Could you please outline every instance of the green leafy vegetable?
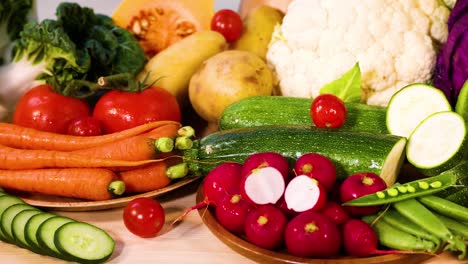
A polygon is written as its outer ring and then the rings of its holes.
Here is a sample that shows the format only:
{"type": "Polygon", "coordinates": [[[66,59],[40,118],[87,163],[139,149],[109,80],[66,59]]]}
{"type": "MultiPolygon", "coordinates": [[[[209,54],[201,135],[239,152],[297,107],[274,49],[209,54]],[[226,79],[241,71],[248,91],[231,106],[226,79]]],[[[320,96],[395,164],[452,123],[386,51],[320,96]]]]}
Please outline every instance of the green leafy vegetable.
{"type": "Polygon", "coordinates": [[[356,63],[352,68],[338,79],[331,82],[322,87],[319,94],[329,93],[333,94],[341,99],[345,102],[361,102],[361,73],[359,63],[356,63]]]}

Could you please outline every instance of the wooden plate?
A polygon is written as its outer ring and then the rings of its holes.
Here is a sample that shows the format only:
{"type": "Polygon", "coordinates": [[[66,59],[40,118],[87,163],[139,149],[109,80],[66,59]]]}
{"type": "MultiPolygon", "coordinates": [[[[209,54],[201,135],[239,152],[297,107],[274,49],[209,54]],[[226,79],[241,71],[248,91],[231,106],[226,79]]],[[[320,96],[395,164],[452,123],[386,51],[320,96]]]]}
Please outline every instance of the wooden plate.
{"type": "Polygon", "coordinates": [[[187,177],[173,183],[166,187],[153,191],[109,200],[103,201],[86,201],[78,199],[57,197],[55,196],[49,196],[36,194],[22,193],[15,194],[29,204],[46,209],[62,211],[92,211],[123,207],[126,203],[135,198],[140,197],[148,197],[152,198],[160,196],[196,181],[200,177],[187,177]]]}
{"type": "MultiPolygon", "coordinates": [[[[256,246],[237,236],[231,233],[221,226],[215,217],[213,209],[200,208],[198,211],[203,222],[214,235],[225,244],[235,251],[256,262],[261,263],[267,263],[271,264],[276,263],[301,263],[324,264],[399,264],[403,263],[408,264],[417,264],[432,257],[426,254],[397,255],[397,254],[377,256],[373,257],[360,258],[344,257],[332,259],[317,259],[297,257],[290,255],[285,252],[279,252],[267,250],[256,246]]],[[[197,203],[203,200],[202,186],[201,185],[197,192],[197,203]]]]}

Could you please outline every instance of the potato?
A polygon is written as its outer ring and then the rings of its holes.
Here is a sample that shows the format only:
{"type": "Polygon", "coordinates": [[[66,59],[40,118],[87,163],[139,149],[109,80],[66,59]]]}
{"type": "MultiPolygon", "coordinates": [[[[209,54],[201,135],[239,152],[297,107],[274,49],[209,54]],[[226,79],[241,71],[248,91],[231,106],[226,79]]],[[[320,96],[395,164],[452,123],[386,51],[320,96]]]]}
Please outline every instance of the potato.
{"type": "Polygon", "coordinates": [[[211,126],[216,125],[222,113],[227,106],[243,98],[262,95],[271,95],[273,91],[273,74],[266,64],[260,57],[250,51],[228,50],[219,53],[206,60],[192,77],[189,86],[189,98],[193,108],[199,116],[208,122],[211,126]]]}

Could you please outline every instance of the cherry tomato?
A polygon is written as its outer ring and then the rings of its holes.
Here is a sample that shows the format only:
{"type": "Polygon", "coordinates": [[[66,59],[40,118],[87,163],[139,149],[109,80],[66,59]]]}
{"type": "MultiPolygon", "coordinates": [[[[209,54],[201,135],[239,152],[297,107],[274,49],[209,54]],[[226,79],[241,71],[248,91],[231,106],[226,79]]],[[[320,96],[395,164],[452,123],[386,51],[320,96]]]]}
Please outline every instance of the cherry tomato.
{"type": "Polygon", "coordinates": [[[83,117],[85,118],[80,118],[72,121],[69,126],[68,129],[68,134],[70,135],[81,136],[97,136],[102,134],[102,130],[99,121],[92,117],[83,117]]]}
{"type": "Polygon", "coordinates": [[[153,199],[145,197],[140,197],[132,200],[124,207],[123,214],[123,220],[126,227],[129,231],[138,236],[143,237],[155,237],[163,227],[165,222],[165,213],[163,208],[161,204],[153,199]]]}
{"type": "Polygon", "coordinates": [[[316,127],[337,128],[342,126],[346,120],[347,112],[345,105],[342,100],[334,95],[330,94],[323,94],[318,96],[313,100],[310,111],[311,116],[312,120],[316,127]]]}
{"type": "Polygon", "coordinates": [[[222,9],[215,13],[212,19],[211,24],[211,29],[220,33],[224,36],[227,42],[233,42],[239,39],[242,33],[242,29],[243,25],[242,20],[239,14],[233,10],[227,9],[222,9]]]}
{"type": "Polygon", "coordinates": [[[13,118],[13,123],[23,126],[33,128],[38,130],[64,134],[68,133],[68,127],[71,121],[80,118],[90,116],[91,111],[90,107],[85,101],[67,96],[61,95],[53,91],[49,85],[39,85],[28,90],[19,100],[16,107],[13,118]]]}
{"type": "Polygon", "coordinates": [[[125,92],[116,90],[112,90],[103,95],[97,102],[94,109],[93,117],[101,123],[104,133],[112,133],[131,128],[148,122],[166,120],[181,122],[181,110],[176,97],[166,90],[158,87],[151,87],[140,92],[125,92]]]}

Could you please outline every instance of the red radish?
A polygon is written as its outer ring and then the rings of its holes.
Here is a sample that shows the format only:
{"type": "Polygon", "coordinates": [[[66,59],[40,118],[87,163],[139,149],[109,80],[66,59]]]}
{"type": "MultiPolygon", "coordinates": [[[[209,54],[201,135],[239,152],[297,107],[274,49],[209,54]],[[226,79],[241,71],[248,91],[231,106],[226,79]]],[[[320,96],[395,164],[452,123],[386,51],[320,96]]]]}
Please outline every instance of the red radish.
{"type": "Polygon", "coordinates": [[[306,153],[298,158],[294,165],[294,170],[297,175],[306,175],[317,180],[327,191],[331,190],[336,181],[336,170],[334,165],[330,159],[320,154],[316,153],[306,153]]]}
{"type": "Polygon", "coordinates": [[[275,205],[278,208],[283,212],[288,219],[291,219],[299,214],[298,212],[294,211],[293,210],[288,208],[283,195],[280,199],[275,205]]]}
{"type": "Polygon", "coordinates": [[[242,198],[240,194],[235,194],[226,196],[217,204],[215,211],[216,217],[220,224],[224,227],[231,232],[238,234],[243,234],[245,229],[245,221],[248,214],[254,207],[252,204],[247,202],[242,198]]]}
{"type": "Polygon", "coordinates": [[[262,152],[253,154],[246,158],[243,164],[242,173],[243,177],[250,174],[253,170],[264,167],[275,167],[283,176],[286,183],[289,178],[289,165],[286,159],[281,154],[274,152],[262,152]]]}
{"type": "Polygon", "coordinates": [[[168,229],[169,231],[172,227],[172,226],[183,218],[193,210],[205,207],[209,205],[215,206],[226,196],[230,194],[235,194],[239,193],[240,184],[241,180],[241,173],[242,165],[238,163],[232,162],[227,162],[219,165],[209,172],[202,183],[203,189],[204,200],[193,206],[189,208],[181,215],[174,220],[170,225],[168,229]]]}
{"type": "Polygon", "coordinates": [[[266,205],[253,209],[248,215],[245,224],[245,234],[248,241],[260,247],[267,249],[276,249],[283,245],[284,239],[284,231],[287,224],[287,219],[280,209],[277,208],[272,205],[266,205]]]}
{"type": "Polygon", "coordinates": [[[283,177],[279,170],[273,167],[262,167],[252,171],[250,174],[243,176],[240,186],[241,195],[248,201],[256,205],[275,204],[282,196],[284,192],[285,188],[285,182],[283,177]]]}
{"type": "Polygon", "coordinates": [[[350,217],[348,213],[341,204],[338,203],[334,201],[328,201],[320,212],[332,218],[337,225],[341,225],[343,224],[350,219],[350,217]]]}
{"type": "MultiPolygon", "coordinates": [[[[340,187],[340,198],[343,203],[362,196],[386,189],[387,186],[384,180],[377,174],[368,172],[358,173],[350,176],[344,180],[340,187]]],[[[382,206],[365,206],[361,207],[353,206],[345,206],[346,210],[348,210],[352,215],[356,216],[360,216],[369,215],[377,212],[382,206]]]]}
{"type": "Polygon", "coordinates": [[[378,239],[377,235],[370,225],[363,221],[359,219],[351,219],[343,225],[343,243],[345,251],[351,256],[364,257],[374,255],[394,254],[409,253],[413,253],[411,252],[402,251],[396,250],[381,250],[377,249],[378,243],[378,239]]]}
{"type": "Polygon", "coordinates": [[[300,175],[293,178],[288,184],[286,188],[284,193],[284,197],[287,207],[288,208],[296,212],[302,212],[310,210],[318,210],[322,209],[325,204],[327,200],[327,195],[325,189],[314,179],[306,175],[300,175]]]}
{"type": "Polygon", "coordinates": [[[329,258],[337,255],[341,247],[341,234],[339,228],[331,218],[321,213],[313,211],[307,211],[300,214],[294,218],[287,224],[285,232],[285,242],[287,250],[290,254],[301,257],[306,257],[329,258]]]}

